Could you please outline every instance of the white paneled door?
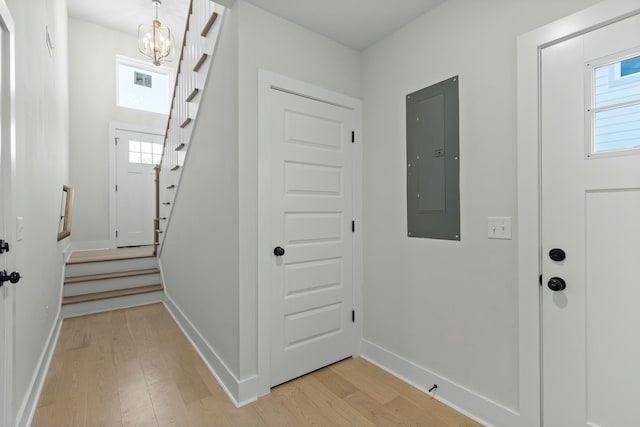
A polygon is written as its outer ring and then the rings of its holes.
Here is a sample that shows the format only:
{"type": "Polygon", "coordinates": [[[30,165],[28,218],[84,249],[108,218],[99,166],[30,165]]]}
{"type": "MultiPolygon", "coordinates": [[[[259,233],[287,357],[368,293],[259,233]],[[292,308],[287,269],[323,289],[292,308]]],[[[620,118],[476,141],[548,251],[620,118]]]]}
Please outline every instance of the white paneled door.
{"type": "Polygon", "coordinates": [[[640,152],[640,18],[635,16],[543,49],[542,54],[542,220],[543,413],[544,425],[548,427],[580,426],[625,427],[639,426],[640,333],[640,152]]]}
{"type": "MultiPolygon", "coordinates": [[[[15,99],[13,22],[4,0],[0,0],[0,202],[0,268],[0,272],[10,274],[14,272],[16,257],[15,233],[12,227],[15,173],[15,99]]],[[[9,281],[4,281],[0,290],[0,425],[11,425],[15,423],[13,409],[13,374],[15,315],[14,311],[15,299],[15,285],[9,281]]]]}
{"type": "Polygon", "coordinates": [[[153,229],[155,209],[154,165],[159,162],[162,154],[163,136],[149,133],[136,132],[128,130],[116,129],[116,243],[118,247],[149,245],[153,244],[153,229]]]}
{"type": "MultiPolygon", "coordinates": [[[[5,363],[6,353],[9,348],[5,340],[5,329],[8,325],[5,321],[5,306],[7,306],[8,289],[3,286],[0,289],[0,392],[0,424],[4,424],[7,420],[5,402],[6,394],[9,390],[5,386],[6,377],[7,373],[5,363]]],[[[7,148],[5,141],[6,133],[5,131],[6,127],[4,109],[5,104],[0,105],[0,112],[2,119],[0,126],[2,137],[0,151],[0,179],[3,181],[0,184],[0,200],[5,201],[7,196],[5,186],[5,171],[7,164],[5,157],[8,155],[7,148]]],[[[2,28],[0,31],[0,81],[4,82],[5,63],[6,59],[5,53],[5,43],[6,35],[2,28]]],[[[5,212],[4,207],[0,207],[0,239],[4,241],[8,240],[6,233],[5,212]]],[[[0,272],[6,271],[7,267],[7,255],[5,251],[1,249],[3,253],[0,256],[0,272]]],[[[0,87],[0,94],[4,98],[4,91],[5,87],[3,83],[0,87]]]]}
{"type": "Polygon", "coordinates": [[[273,386],[350,356],[353,350],[352,295],[353,280],[352,191],[352,134],[355,113],[349,109],[271,88],[270,124],[272,249],[270,324],[271,334],[270,381],[273,386]]]}

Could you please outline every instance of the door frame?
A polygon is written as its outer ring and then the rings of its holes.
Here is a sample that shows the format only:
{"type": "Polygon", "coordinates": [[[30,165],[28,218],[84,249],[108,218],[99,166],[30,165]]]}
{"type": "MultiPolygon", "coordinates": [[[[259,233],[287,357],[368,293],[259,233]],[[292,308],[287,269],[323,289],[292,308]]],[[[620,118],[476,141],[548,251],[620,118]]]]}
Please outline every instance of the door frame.
{"type": "Polygon", "coordinates": [[[517,49],[518,75],[517,100],[517,151],[518,261],[519,321],[519,385],[521,426],[542,426],[542,379],[541,356],[542,345],[541,316],[541,288],[538,277],[542,273],[541,234],[541,158],[540,154],[541,146],[541,52],[545,48],[640,13],[640,0],[608,0],[518,37],[517,49]]]}
{"type": "Polygon", "coordinates": [[[264,148],[269,142],[269,129],[267,119],[272,103],[270,94],[274,89],[347,108],[354,112],[354,128],[356,139],[353,150],[353,218],[356,222],[353,244],[353,308],[356,312],[352,354],[357,357],[360,353],[362,334],[362,289],[363,275],[362,206],[362,104],[361,100],[264,70],[260,69],[258,75],[258,215],[258,310],[257,395],[261,396],[270,393],[270,313],[269,308],[271,272],[271,253],[264,248],[270,248],[272,243],[270,231],[271,217],[271,161],[270,150],[264,148]]]}
{"type": "MultiPolygon", "coordinates": [[[[6,32],[6,36],[1,39],[6,49],[0,49],[0,53],[5,55],[2,62],[3,74],[8,74],[8,81],[0,81],[0,84],[9,83],[3,89],[12,95],[2,98],[1,121],[5,126],[0,126],[1,137],[0,142],[0,161],[3,167],[8,166],[8,170],[1,168],[0,184],[3,188],[2,194],[9,202],[3,201],[0,209],[4,209],[4,239],[14,245],[12,252],[3,256],[8,257],[8,267],[15,263],[15,229],[11,226],[14,216],[12,200],[14,191],[16,168],[16,138],[15,79],[15,26],[11,13],[4,0],[0,0],[0,31],[6,32]]],[[[0,404],[0,425],[13,425],[15,421],[14,415],[14,385],[15,317],[15,287],[6,283],[0,290],[4,294],[0,299],[0,304],[4,305],[4,318],[0,319],[0,328],[4,328],[4,353],[0,361],[1,378],[4,380],[0,385],[4,399],[0,404]]]]}
{"type": "MultiPolygon", "coordinates": [[[[109,198],[109,240],[105,242],[109,248],[114,249],[118,246],[115,235],[117,227],[116,193],[115,189],[117,170],[117,151],[115,141],[116,135],[118,130],[152,134],[161,135],[166,135],[163,129],[156,128],[132,124],[117,122],[110,122],[109,125],[109,198]]],[[[96,246],[97,249],[105,246],[96,246]]]]}

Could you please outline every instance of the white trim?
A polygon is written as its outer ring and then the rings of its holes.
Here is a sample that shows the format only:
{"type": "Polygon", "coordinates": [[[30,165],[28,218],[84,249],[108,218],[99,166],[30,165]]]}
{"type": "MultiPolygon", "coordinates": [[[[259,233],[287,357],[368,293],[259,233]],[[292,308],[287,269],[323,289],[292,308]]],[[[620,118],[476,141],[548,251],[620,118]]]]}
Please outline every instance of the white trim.
{"type": "MultiPolygon", "coordinates": [[[[165,133],[163,129],[154,128],[135,124],[131,124],[119,122],[110,122],[109,125],[109,213],[109,244],[108,248],[116,248],[116,239],[115,235],[117,222],[116,213],[116,194],[115,190],[116,180],[116,148],[115,141],[117,130],[128,131],[158,135],[165,137],[165,133]]],[[[84,242],[73,242],[74,246],[74,250],[83,249],[97,249],[105,246],[92,247],[91,244],[101,244],[106,241],[90,242],[84,247],[80,246],[84,242]]]]}
{"type": "MultiPolygon", "coordinates": [[[[0,229],[4,231],[3,239],[13,244],[15,237],[13,195],[15,191],[16,173],[16,107],[15,103],[16,83],[15,25],[11,13],[4,0],[0,0],[0,31],[4,31],[7,35],[2,37],[2,42],[7,49],[0,49],[0,54],[4,54],[0,61],[1,70],[0,74],[6,77],[0,81],[2,95],[0,111],[1,116],[0,137],[0,183],[3,187],[0,193],[5,199],[0,207],[3,211],[2,219],[4,223],[0,225],[0,229]]],[[[3,306],[4,318],[0,319],[1,323],[0,328],[4,329],[2,336],[4,340],[2,347],[5,352],[0,359],[0,395],[3,399],[0,403],[0,425],[13,425],[15,401],[14,390],[15,328],[15,303],[16,299],[15,286],[7,284],[0,289],[0,302],[3,306]]],[[[15,250],[3,256],[6,262],[2,267],[11,268],[15,267],[16,255],[15,250]]]]}
{"type": "Polygon", "coordinates": [[[409,360],[367,340],[362,338],[362,357],[381,368],[420,390],[432,396],[437,400],[487,427],[493,426],[486,420],[492,420],[494,426],[513,426],[518,425],[519,417],[518,413],[471,390],[447,378],[428,370],[409,360]],[[432,393],[427,391],[433,383],[439,387],[432,393]]]}
{"type": "Polygon", "coordinates": [[[519,352],[520,418],[518,426],[540,426],[542,422],[541,391],[541,341],[540,288],[538,278],[541,271],[540,224],[540,110],[539,103],[540,55],[542,49],[640,12],[640,0],[609,0],[518,37],[518,98],[517,110],[518,126],[517,142],[518,212],[518,237],[519,352]]]}
{"type": "Polygon", "coordinates": [[[175,303],[167,293],[163,303],[178,325],[226,394],[237,408],[253,402],[257,399],[256,387],[257,383],[257,376],[254,375],[240,381],[203,337],[182,311],[175,303]]]}
{"type": "MultiPolygon", "coordinates": [[[[356,311],[356,319],[354,331],[353,355],[359,355],[362,332],[362,291],[363,269],[362,250],[363,246],[362,235],[362,148],[363,144],[362,129],[362,101],[351,97],[264,70],[260,68],[258,79],[259,126],[258,131],[258,248],[270,247],[271,214],[270,209],[270,168],[271,160],[269,150],[260,149],[265,145],[264,139],[268,132],[268,122],[263,118],[267,117],[270,106],[270,92],[275,89],[340,106],[353,110],[356,139],[353,152],[353,214],[356,225],[353,244],[353,307],[356,311]]],[[[264,395],[270,393],[270,358],[269,295],[266,290],[270,288],[268,283],[270,275],[270,255],[268,251],[258,250],[258,355],[257,394],[264,395]]]]}
{"type": "Polygon", "coordinates": [[[27,427],[31,425],[45,381],[60,333],[63,320],[60,309],[58,310],[56,322],[53,325],[48,337],[47,342],[39,359],[36,370],[35,370],[23,401],[17,415],[17,425],[21,427],[27,427]]]}

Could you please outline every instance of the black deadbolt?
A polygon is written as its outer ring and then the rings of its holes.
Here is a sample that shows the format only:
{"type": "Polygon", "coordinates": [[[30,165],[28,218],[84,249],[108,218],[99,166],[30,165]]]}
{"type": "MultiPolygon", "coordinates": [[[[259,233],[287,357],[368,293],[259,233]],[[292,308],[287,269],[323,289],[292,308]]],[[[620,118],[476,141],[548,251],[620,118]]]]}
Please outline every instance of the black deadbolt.
{"type": "Polygon", "coordinates": [[[552,277],[548,282],[548,287],[553,291],[563,291],[566,287],[566,283],[562,278],[556,277],[552,277]]]}
{"type": "Polygon", "coordinates": [[[19,281],[21,277],[20,273],[16,272],[12,272],[11,274],[7,274],[6,270],[2,270],[1,272],[0,270],[0,286],[1,286],[5,283],[3,282],[9,281],[14,284],[19,282],[19,281]]]}
{"type": "Polygon", "coordinates": [[[280,248],[279,246],[274,249],[274,255],[279,257],[284,255],[285,254],[285,250],[281,247],[280,248]]]}
{"type": "Polygon", "coordinates": [[[550,249],[549,256],[553,261],[555,261],[559,262],[565,260],[566,256],[566,254],[564,250],[557,248],[555,248],[551,250],[550,249]]]}
{"type": "Polygon", "coordinates": [[[5,252],[9,252],[9,246],[8,242],[4,241],[5,240],[0,240],[0,254],[1,254],[5,252]]]}

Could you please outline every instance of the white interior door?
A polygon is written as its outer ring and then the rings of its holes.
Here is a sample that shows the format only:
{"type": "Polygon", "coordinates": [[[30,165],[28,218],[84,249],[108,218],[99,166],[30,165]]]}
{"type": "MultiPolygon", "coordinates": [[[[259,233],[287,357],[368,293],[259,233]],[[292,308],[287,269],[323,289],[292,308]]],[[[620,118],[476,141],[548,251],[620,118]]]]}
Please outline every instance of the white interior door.
{"type": "MultiPolygon", "coordinates": [[[[5,385],[5,380],[7,372],[5,362],[5,355],[8,348],[5,342],[5,329],[8,325],[5,322],[5,306],[7,305],[8,289],[3,286],[0,290],[0,329],[0,423],[4,424],[7,420],[6,415],[6,410],[4,402],[8,391],[5,385]]],[[[5,200],[5,176],[6,162],[5,125],[4,102],[0,107],[0,112],[2,119],[0,126],[0,131],[2,131],[2,138],[0,150],[0,176],[3,182],[0,186],[0,200],[5,200]]],[[[2,53],[0,56],[0,79],[4,82],[4,75],[6,58],[4,54],[4,43],[5,35],[4,31],[0,31],[0,45],[2,49],[2,53]]],[[[6,235],[5,214],[4,207],[0,209],[0,239],[6,241],[8,239],[6,235]]],[[[0,255],[0,272],[7,269],[6,259],[8,254],[6,252],[0,255]]],[[[0,95],[4,98],[4,84],[0,88],[0,95]]]]}
{"type": "Polygon", "coordinates": [[[153,229],[155,210],[154,164],[159,163],[162,154],[163,136],[154,134],[117,129],[116,134],[117,141],[116,150],[116,243],[118,247],[149,245],[153,244],[153,229]]]}
{"type": "Polygon", "coordinates": [[[544,425],[550,427],[578,426],[627,427],[640,425],[640,412],[638,382],[640,376],[640,94],[640,18],[636,16],[544,49],[542,53],[542,231],[543,413],[544,425]]]}
{"type": "Polygon", "coordinates": [[[272,101],[269,122],[272,126],[269,150],[271,154],[271,228],[273,247],[271,286],[271,361],[270,380],[272,386],[279,384],[352,355],[353,326],[352,319],[352,250],[353,246],[352,225],[352,150],[351,135],[354,121],[353,110],[272,89],[270,95],[272,101]]]}
{"type": "MultiPolygon", "coordinates": [[[[0,271],[14,272],[15,262],[15,255],[14,234],[9,222],[13,217],[13,201],[14,191],[15,161],[13,154],[15,147],[15,96],[13,51],[14,47],[12,38],[13,22],[4,0],[0,0],[0,202],[0,238],[9,245],[9,250],[4,247],[0,250],[0,271]]],[[[13,425],[13,345],[15,322],[14,304],[15,296],[13,285],[9,282],[5,282],[0,289],[0,425],[13,425]]]]}

